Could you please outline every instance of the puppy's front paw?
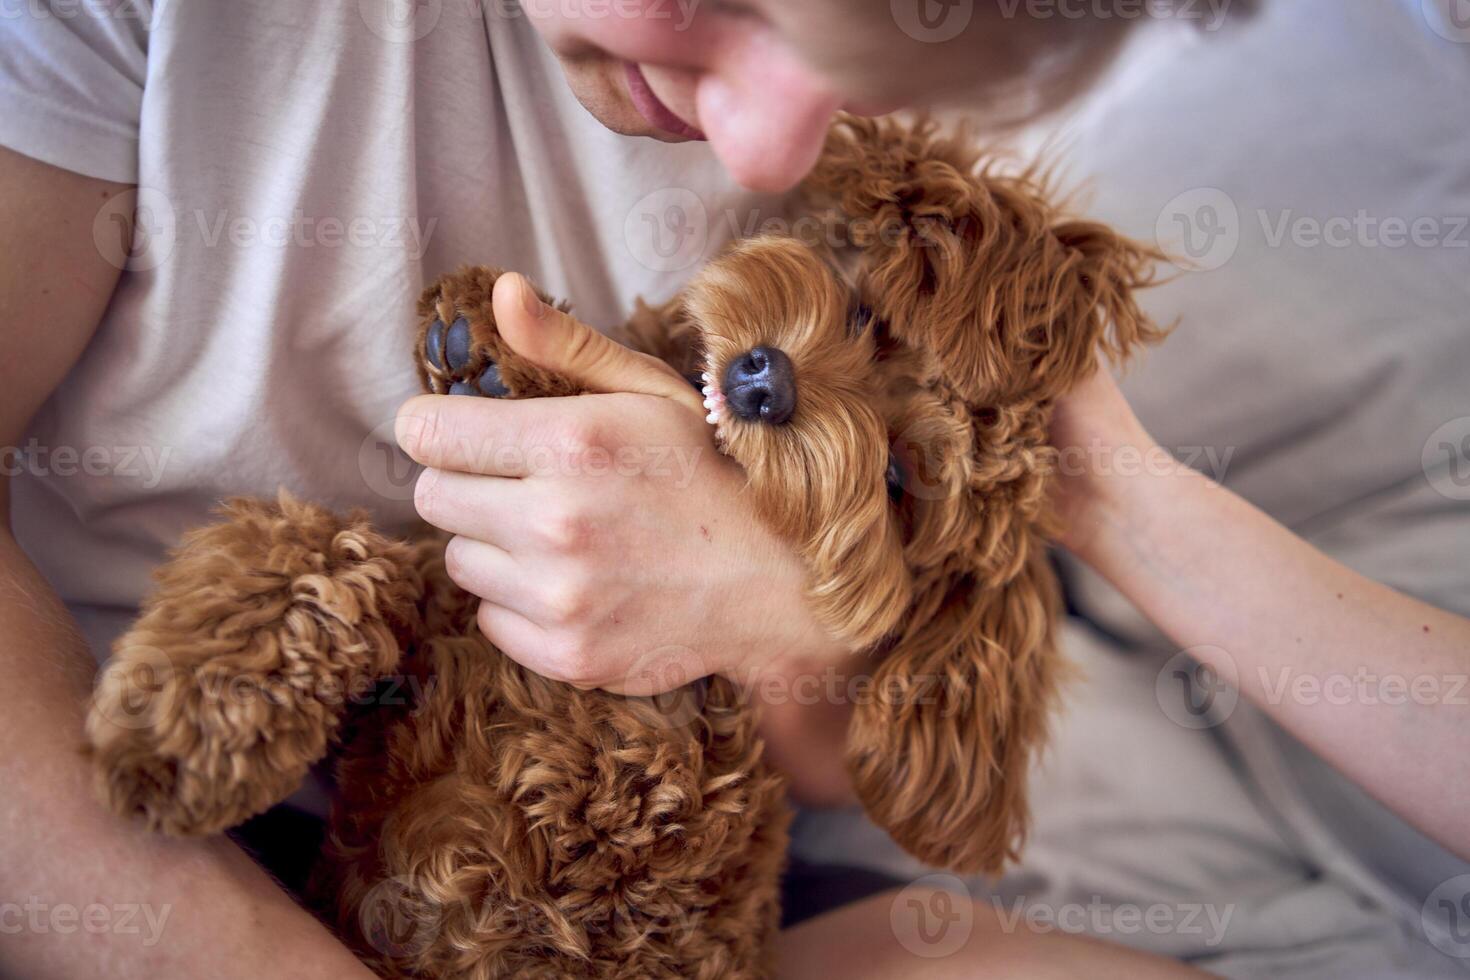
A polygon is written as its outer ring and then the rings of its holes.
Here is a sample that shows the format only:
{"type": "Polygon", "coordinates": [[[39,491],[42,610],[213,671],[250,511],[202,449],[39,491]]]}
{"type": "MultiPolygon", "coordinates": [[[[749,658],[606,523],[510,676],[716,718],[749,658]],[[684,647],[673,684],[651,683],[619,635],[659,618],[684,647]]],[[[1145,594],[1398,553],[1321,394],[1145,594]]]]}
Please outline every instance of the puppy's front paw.
{"type": "MultiPolygon", "coordinates": [[[[496,323],[492,301],[494,285],[503,272],[489,267],[468,267],[440,278],[423,292],[419,305],[419,331],[415,357],[423,386],[430,393],[503,398],[519,398],[578,394],[581,388],[534,365],[511,349],[503,340],[496,323]]],[[[544,293],[540,293],[543,302],[553,303],[544,293]]]]}
{"type": "Polygon", "coordinates": [[[466,317],[460,315],[447,325],[440,319],[434,319],[427,328],[421,355],[427,365],[425,373],[431,388],[436,394],[475,395],[498,398],[509,395],[510,391],[501,378],[500,368],[483,346],[477,348],[473,341],[470,325],[466,317]]]}

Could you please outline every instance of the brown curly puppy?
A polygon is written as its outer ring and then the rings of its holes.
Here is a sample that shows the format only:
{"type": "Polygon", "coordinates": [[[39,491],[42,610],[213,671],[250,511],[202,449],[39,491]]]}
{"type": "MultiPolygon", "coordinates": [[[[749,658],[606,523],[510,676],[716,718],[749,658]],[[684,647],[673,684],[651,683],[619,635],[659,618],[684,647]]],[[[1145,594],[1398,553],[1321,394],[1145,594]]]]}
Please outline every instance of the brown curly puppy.
{"type": "MultiPolygon", "coordinates": [[[[100,679],[87,731],[101,794],[113,808],[172,834],[216,833],[285,798],[312,765],[334,751],[341,793],[314,891],[341,935],[387,977],[756,977],[768,974],[787,821],[780,781],[762,761],[753,708],[729,680],[712,677],[655,701],[582,691],[532,675],[494,649],[475,628],[475,603],[446,577],[441,536],[391,541],[366,523],[283,497],[279,502],[233,501],[223,523],[191,534],[159,575],[159,586],[100,679]],[[411,679],[409,699],[364,696],[386,677],[411,679]]],[[[1052,636],[1059,603],[1044,552],[1054,454],[1045,441],[1053,401],[1096,368],[1099,348],[1119,355],[1158,335],[1133,302],[1156,256],[1099,225],[1063,219],[1039,179],[978,170],[975,150],[931,127],[843,120],[805,190],[818,241],[769,236],[733,246],[667,305],[640,309],[626,330],[633,344],[704,380],[718,444],[744,466],[758,513],[806,559],[810,602],[830,631],[857,650],[871,681],[855,706],[847,759],[865,807],[903,846],[931,864],[993,871],[1014,855],[1024,832],[1026,777],[1060,670],[1052,636]]],[[[419,372],[430,391],[504,398],[578,394],[578,385],[525,361],[499,341],[489,303],[496,270],[466,269],[433,285],[420,303],[419,372]]]]}

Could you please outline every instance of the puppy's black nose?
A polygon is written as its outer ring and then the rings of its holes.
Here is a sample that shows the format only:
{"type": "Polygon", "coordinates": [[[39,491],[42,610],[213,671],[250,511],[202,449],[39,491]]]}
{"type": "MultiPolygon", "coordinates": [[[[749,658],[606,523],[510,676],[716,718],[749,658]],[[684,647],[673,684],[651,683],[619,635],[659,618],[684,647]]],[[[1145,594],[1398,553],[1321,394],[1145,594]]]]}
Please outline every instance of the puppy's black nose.
{"type": "Polygon", "coordinates": [[[741,419],[779,425],[789,420],[795,408],[796,390],[793,366],[788,356],[778,348],[759,346],[734,359],[727,368],[723,383],[723,391],[728,407],[741,419]]]}

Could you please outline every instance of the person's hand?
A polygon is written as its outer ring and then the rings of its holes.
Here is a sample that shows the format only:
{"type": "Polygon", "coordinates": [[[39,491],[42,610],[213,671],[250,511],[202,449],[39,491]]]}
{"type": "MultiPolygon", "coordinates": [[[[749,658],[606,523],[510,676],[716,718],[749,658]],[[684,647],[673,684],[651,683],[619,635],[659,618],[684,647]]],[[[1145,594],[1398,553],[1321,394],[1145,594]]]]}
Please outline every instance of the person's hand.
{"type": "Polygon", "coordinates": [[[698,393],[664,363],[624,348],[557,310],[524,300],[534,296],[522,276],[502,276],[492,298],[499,331],[516,352],[601,394],[516,401],[421,395],[401,407],[396,432],[403,449],[426,468],[416,488],[415,504],[423,519],[453,534],[445,559],[453,581],[480,598],[479,628],[505,653],[537,673],[582,687],[638,694],[660,693],[715,672],[743,681],[789,658],[834,660],[841,652],[805,607],[805,570],[790,549],[763,526],[744,496],[742,469],[715,450],[698,393]]]}
{"type": "Polygon", "coordinates": [[[1127,492],[1128,474],[1142,471],[1166,458],[1140,423],[1107,368],[1102,365],[1093,375],[1057,402],[1050,429],[1051,443],[1058,450],[1057,475],[1052,497],[1062,522],[1061,544],[1083,558],[1099,534],[1113,523],[1109,512],[1119,506],[1127,492]]]}
{"type": "Polygon", "coordinates": [[[748,691],[761,706],[758,729],[765,743],[765,759],[786,776],[788,793],[797,804],[810,808],[828,808],[855,805],[859,801],[845,761],[847,734],[861,685],[856,682],[868,671],[864,661],[845,662],[788,660],[762,676],[760,683],[748,691]]]}

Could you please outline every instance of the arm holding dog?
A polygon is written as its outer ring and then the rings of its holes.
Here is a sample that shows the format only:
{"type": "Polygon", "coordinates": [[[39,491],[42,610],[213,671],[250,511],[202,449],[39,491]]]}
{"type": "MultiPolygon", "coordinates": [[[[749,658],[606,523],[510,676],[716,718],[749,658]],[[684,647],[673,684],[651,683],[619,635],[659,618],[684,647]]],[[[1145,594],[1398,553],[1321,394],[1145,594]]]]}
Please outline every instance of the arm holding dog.
{"type": "MultiPolygon", "coordinates": [[[[1470,673],[1470,621],[1395,591],[1332,560],[1243,499],[1182,464],[1170,472],[1123,476],[1086,472],[1063,477],[1059,499],[1067,522],[1063,544],[1102,574],[1181,647],[1196,649],[1205,664],[1238,673],[1242,692],[1271,717],[1391,809],[1461,857],[1470,857],[1470,826],[1464,819],[1470,795],[1464,760],[1470,759],[1470,712],[1443,682],[1436,687],[1447,695],[1438,702],[1311,704],[1272,695],[1270,681],[1285,663],[1315,677],[1353,676],[1359,672],[1446,681],[1470,673]]],[[[1058,445],[1149,451],[1157,448],[1110,377],[1101,373],[1061,402],[1052,431],[1058,445]]]]}
{"type": "MultiPolygon", "coordinates": [[[[91,936],[52,929],[24,930],[0,943],[0,973],[38,979],[104,975],[124,979],[174,975],[368,978],[368,971],[229,841],[174,841],[157,838],[117,821],[93,801],[88,765],[78,751],[83,715],[95,666],[66,609],[13,539],[7,517],[0,529],[0,619],[9,668],[7,707],[0,715],[0,741],[8,747],[0,766],[5,792],[0,799],[0,865],[5,896],[35,896],[53,907],[142,906],[165,915],[166,941],[144,947],[143,936],[117,930],[91,936]]],[[[16,445],[29,420],[87,344],[119,274],[92,246],[93,221],[131,218],[126,186],[80,177],[0,148],[0,252],[9,259],[0,269],[0,443],[16,445]]],[[[0,513],[8,514],[8,486],[0,479],[0,513]]]]}

